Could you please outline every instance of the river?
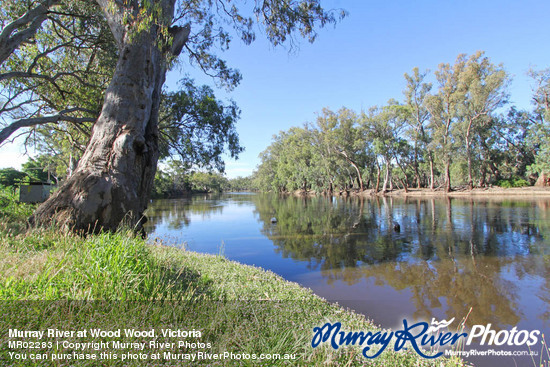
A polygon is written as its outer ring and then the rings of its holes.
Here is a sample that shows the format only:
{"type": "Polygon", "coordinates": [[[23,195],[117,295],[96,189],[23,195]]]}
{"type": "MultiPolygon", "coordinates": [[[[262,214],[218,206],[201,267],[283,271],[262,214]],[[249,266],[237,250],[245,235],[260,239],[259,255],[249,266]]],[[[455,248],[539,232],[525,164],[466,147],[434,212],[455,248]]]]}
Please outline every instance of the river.
{"type": "MultiPolygon", "coordinates": [[[[380,197],[366,198],[302,198],[250,193],[229,193],[218,195],[198,195],[183,199],[153,201],[147,212],[149,219],[146,228],[151,238],[160,238],[166,243],[175,245],[185,243],[185,248],[192,251],[223,255],[229,259],[271,270],[285,278],[310,288],[318,295],[361,313],[383,327],[402,327],[402,319],[422,321],[455,319],[454,326],[467,316],[466,326],[491,324],[493,330],[538,330],[550,336],[550,199],[525,198],[516,200],[496,199],[433,198],[429,199],[380,197]]],[[[480,357],[469,359],[479,366],[523,366],[526,359],[507,357],[480,357]]],[[[523,350],[524,346],[507,349],[523,350]]]]}

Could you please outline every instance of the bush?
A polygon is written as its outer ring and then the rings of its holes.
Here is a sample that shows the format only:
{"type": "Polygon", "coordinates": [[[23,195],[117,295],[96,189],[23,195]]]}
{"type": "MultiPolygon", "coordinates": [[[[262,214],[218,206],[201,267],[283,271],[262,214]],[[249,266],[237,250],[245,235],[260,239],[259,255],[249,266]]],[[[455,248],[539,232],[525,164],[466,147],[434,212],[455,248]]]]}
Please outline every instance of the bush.
{"type": "Polygon", "coordinates": [[[521,178],[516,177],[512,177],[514,178],[500,180],[496,182],[496,185],[503,188],[510,188],[521,187],[530,186],[529,182],[521,178]]]}
{"type": "Polygon", "coordinates": [[[4,169],[0,169],[0,185],[7,186],[12,186],[19,182],[20,182],[26,178],[27,178],[27,174],[23,172],[17,170],[13,168],[2,168],[4,169]]]}
{"type": "Polygon", "coordinates": [[[26,222],[27,218],[32,214],[36,206],[37,205],[32,204],[20,203],[18,200],[17,190],[13,187],[4,187],[0,185],[0,218],[3,223],[26,222]]]}

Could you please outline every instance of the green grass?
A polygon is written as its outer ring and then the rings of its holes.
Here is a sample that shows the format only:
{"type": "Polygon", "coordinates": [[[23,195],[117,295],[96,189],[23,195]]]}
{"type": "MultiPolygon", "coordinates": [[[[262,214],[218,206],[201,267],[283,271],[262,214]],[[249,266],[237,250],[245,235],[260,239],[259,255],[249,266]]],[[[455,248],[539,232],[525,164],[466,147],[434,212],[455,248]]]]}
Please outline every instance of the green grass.
{"type": "MultiPolygon", "coordinates": [[[[151,244],[126,232],[100,234],[84,238],[51,230],[15,231],[14,222],[3,221],[0,227],[0,308],[0,360],[10,365],[111,366],[144,365],[250,365],[431,366],[464,366],[459,359],[430,361],[421,358],[411,351],[395,352],[388,350],[374,360],[365,359],[358,348],[346,347],[337,350],[324,346],[313,349],[311,345],[312,328],[326,323],[340,321],[345,330],[373,330],[374,326],[362,316],[325,301],[299,285],[284,280],[272,272],[230,261],[222,256],[213,256],[184,251],[157,243],[151,244]],[[10,359],[10,351],[29,353],[28,349],[8,349],[8,331],[11,327],[23,330],[45,330],[51,328],[76,331],[97,328],[108,330],[126,329],[147,330],[155,329],[158,342],[177,342],[177,338],[160,336],[161,328],[202,331],[202,336],[184,339],[190,342],[210,343],[210,348],[200,349],[181,348],[145,351],[149,356],[157,352],[193,353],[199,351],[214,353],[232,352],[258,355],[262,353],[293,354],[296,360],[206,360],[190,363],[168,360],[119,360],[126,350],[108,350],[118,356],[117,360],[88,361],[84,360],[38,361],[10,359]]],[[[63,339],[75,342],[118,340],[112,337],[91,338],[85,337],[50,338],[44,340],[56,342],[63,339]]],[[[152,338],[138,337],[122,337],[123,341],[150,342],[152,338]]],[[[55,348],[38,348],[33,353],[52,353],[55,348]]],[[[72,349],[59,347],[58,352],[72,353],[72,349]]]]}
{"type": "Polygon", "coordinates": [[[23,231],[26,227],[26,220],[32,213],[36,206],[29,204],[23,204],[18,202],[19,195],[17,187],[5,187],[0,185],[0,225],[3,225],[4,230],[8,229],[12,231],[19,232],[23,231]]]}

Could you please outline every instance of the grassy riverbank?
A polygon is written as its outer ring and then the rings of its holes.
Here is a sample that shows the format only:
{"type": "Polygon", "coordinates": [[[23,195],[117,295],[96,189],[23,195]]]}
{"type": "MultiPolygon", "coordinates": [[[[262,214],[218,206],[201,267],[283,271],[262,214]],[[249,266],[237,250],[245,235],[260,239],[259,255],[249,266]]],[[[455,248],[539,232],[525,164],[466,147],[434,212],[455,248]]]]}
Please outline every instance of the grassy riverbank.
{"type": "MultiPolygon", "coordinates": [[[[375,330],[374,326],[362,316],[328,303],[311,292],[268,271],[230,261],[221,256],[211,256],[180,250],[157,243],[152,244],[124,232],[91,236],[84,238],[51,230],[24,231],[21,220],[31,208],[21,208],[9,215],[3,212],[0,227],[0,299],[1,306],[0,335],[0,358],[10,365],[69,365],[73,366],[118,365],[174,365],[176,361],[163,359],[163,353],[174,349],[145,348],[148,360],[120,359],[126,350],[119,350],[103,357],[101,362],[89,360],[73,360],[51,361],[53,352],[51,346],[31,351],[37,355],[43,354],[48,360],[32,361],[27,349],[8,349],[8,342],[8,329],[31,330],[45,330],[51,328],[76,331],[97,328],[108,330],[128,329],[139,330],[156,329],[157,342],[175,342],[175,338],[162,336],[159,328],[199,330],[202,336],[185,339],[190,342],[210,344],[203,349],[188,347],[177,348],[179,353],[193,353],[200,350],[213,354],[229,351],[249,355],[267,353],[279,354],[282,359],[262,361],[247,359],[204,360],[187,363],[180,360],[175,364],[198,365],[277,365],[312,365],[439,366],[463,366],[460,360],[425,360],[410,351],[396,353],[387,349],[378,359],[366,360],[356,348],[344,347],[337,350],[327,347],[311,348],[312,328],[326,323],[340,321],[344,330],[375,330]],[[27,359],[15,359],[10,353],[18,352],[21,358],[26,353],[27,359]],[[151,355],[160,351],[161,359],[153,361],[151,355]]],[[[74,344],[52,348],[58,353],[78,353],[75,342],[109,342],[117,339],[109,336],[94,338],[70,335],[63,338],[49,338],[53,342],[65,339],[74,344]]],[[[151,338],[132,336],[123,339],[129,342],[151,342],[151,338]]]]}

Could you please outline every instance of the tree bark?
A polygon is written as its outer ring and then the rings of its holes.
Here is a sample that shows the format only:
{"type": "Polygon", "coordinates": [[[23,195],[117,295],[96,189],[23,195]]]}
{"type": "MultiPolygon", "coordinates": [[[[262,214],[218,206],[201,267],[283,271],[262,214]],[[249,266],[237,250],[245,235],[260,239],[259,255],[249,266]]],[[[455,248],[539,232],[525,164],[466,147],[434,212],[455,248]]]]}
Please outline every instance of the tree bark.
{"type": "Polygon", "coordinates": [[[545,172],[541,172],[535,184],[535,186],[540,187],[544,187],[549,186],[549,175],[545,172]]]}
{"type": "Polygon", "coordinates": [[[486,185],[486,177],[487,169],[485,165],[483,164],[481,168],[479,184],[479,187],[485,187],[486,185]]]}
{"type": "Polygon", "coordinates": [[[384,181],[382,190],[385,194],[388,190],[387,187],[389,183],[391,186],[391,178],[390,174],[391,174],[390,168],[389,159],[386,159],[386,169],[384,181]]]}
{"type": "MultiPolygon", "coordinates": [[[[401,183],[406,194],[408,191],[408,181],[407,177],[406,172],[403,166],[399,161],[400,160],[396,159],[396,162],[399,168],[403,174],[404,178],[405,179],[401,179],[400,177],[397,178],[401,183]]],[[[420,188],[420,185],[417,187],[420,188]]]]}
{"type": "MultiPolygon", "coordinates": [[[[111,82],[106,92],[104,104],[100,115],[93,128],[89,143],[74,173],[53,196],[39,207],[30,219],[31,224],[42,225],[54,224],[74,231],[95,232],[102,230],[116,230],[122,224],[139,231],[146,220],[143,214],[146,209],[156,170],[159,155],[158,144],[158,114],[161,90],[167,68],[166,50],[159,49],[157,41],[162,37],[157,26],[130,35],[128,30],[121,36],[121,25],[114,22],[119,18],[108,9],[104,9],[114,35],[119,45],[119,59],[111,82]]],[[[163,1],[165,12],[170,18],[173,14],[173,0],[163,1]]]]}
{"type": "Polygon", "coordinates": [[[364,190],[363,180],[362,175],[358,166],[353,160],[349,158],[348,154],[344,151],[337,150],[346,160],[347,162],[353,166],[356,172],[360,187],[360,191],[363,192],[364,190]]]}
{"type": "Polygon", "coordinates": [[[445,190],[446,192],[450,192],[451,190],[451,186],[450,167],[450,163],[451,165],[450,159],[446,159],[448,160],[445,163],[445,190]]]}
{"type": "Polygon", "coordinates": [[[434,174],[434,163],[433,158],[431,152],[429,153],[430,175],[430,188],[433,192],[435,186],[434,183],[435,179],[434,174]]]}
{"type": "Polygon", "coordinates": [[[381,173],[381,169],[378,163],[377,166],[377,176],[375,188],[375,192],[377,193],[379,192],[380,180],[381,173]]]}
{"type": "Polygon", "coordinates": [[[418,145],[417,139],[415,139],[414,146],[414,162],[413,166],[415,178],[418,190],[419,189],[421,188],[421,177],[419,172],[418,145]]]}
{"type": "Polygon", "coordinates": [[[467,135],[465,139],[466,145],[467,166],[468,174],[468,189],[471,190],[473,189],[473,182],[472,167],[471,146],[470,136],[470,132],[469,129],[467,135]]]}

